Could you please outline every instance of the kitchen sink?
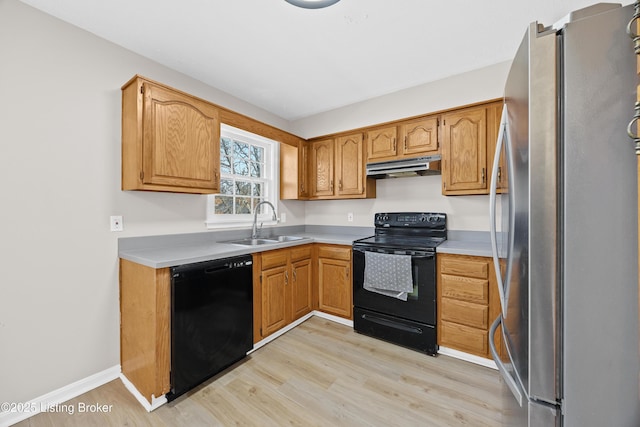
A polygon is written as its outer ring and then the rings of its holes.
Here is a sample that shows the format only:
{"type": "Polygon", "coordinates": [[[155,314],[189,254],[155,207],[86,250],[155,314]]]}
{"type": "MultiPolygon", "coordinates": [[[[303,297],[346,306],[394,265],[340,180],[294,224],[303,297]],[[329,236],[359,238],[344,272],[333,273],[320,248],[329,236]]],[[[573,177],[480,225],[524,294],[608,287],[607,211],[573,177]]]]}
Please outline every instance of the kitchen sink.
{"type": "Polygon", "coordinates": [[[305,239],[310,239],[307,237],[281,235],[283,236],[276,236],[265,238],[258,238],[256,239],[248,238],[236,240],[221,242],[222,243],[241,245],[248,246],[254,246],[268,244],[272,244],[297,241],[305,239]]]}
{"type": "Polygon", "coordinates": [[[247,239],[243,239],[223,242],[221,243],[235,244],[239,245],[252,246],[267,244],[271,244],[278,243],[278,240],[270,239],[263,239],[261,238],[257,239],[245,238],[247,239]]]}
{"type": "Polygon", "coordinates": [[[281,236],[272,237],[279,242],[285,242],[296,241],[304,239],[306,239],[306,237],[296,236],[288,236],[285,235],[281,236]]]}

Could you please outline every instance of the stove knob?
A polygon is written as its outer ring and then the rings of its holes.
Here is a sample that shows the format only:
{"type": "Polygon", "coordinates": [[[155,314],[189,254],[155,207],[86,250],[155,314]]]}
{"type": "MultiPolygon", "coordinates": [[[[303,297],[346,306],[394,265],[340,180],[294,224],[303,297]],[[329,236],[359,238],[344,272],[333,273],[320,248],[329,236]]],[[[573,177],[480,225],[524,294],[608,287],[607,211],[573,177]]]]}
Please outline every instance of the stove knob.
{"type": "Polygon", "coordinates": [[[424,216],[423,215],[420,219],[421,223],[422,222],[428,221],[428,217],[424,216]]]}
{"type": "Polygon", "coordinates": [[[389,220],[389,216],[387,215],[385,215],[383,219],[385,220],[383,221],[388,221],[389,220]]]}

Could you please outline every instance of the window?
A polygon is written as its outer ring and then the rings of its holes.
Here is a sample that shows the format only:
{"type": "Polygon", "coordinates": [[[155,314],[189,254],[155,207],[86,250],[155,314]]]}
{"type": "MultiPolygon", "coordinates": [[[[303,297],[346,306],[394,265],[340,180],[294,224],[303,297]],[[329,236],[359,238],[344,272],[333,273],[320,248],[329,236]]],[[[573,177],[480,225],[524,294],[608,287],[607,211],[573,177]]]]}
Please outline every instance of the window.
{"type": "MultiPolygon", "coordinates": [[[[212,227],[218,227],[224,225],[248,225],[252,223],[255,206],[260,202],[266,200],[272,202],[277,208],[278,182],[277,165],[279,144],[275,141],[227,125],[221,124],[220,153],[220,194],[208,196],[207,205],[207,226],[212,227]]],[[[261,205],[258,217],[261,222],[268,223],[272,222],[272,214],[269,206],[261,205]]]]}

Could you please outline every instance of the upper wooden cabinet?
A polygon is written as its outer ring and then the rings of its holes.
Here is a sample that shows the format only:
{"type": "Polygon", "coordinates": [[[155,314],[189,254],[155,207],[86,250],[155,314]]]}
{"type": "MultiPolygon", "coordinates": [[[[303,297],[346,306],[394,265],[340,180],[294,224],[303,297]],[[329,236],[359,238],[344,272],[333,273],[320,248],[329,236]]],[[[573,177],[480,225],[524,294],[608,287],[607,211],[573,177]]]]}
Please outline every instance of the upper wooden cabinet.
{"type": "Polygon", "coordinates": [[[217,193],[219,189],[219,155],[220,123],[218,117],[218,110],[214,105],[158,83],[150,81],[139,76],[135,77],[122,87],[122,190],[145,190],[196,193],[217,193]]]}
{"type": "Polygon", "coordinates": [[[436,116],[429,117],[406,121],[401,124],[400,131],[401,155],[407,157],[412,157],[437,153],[439,148],[438,137],[438,131],[439,121],[436,116]]]}
{"type": "Polygon", "coordinates": [[[366,180],[365,169],[363,133],[354,134],[341,136],[335,139],[325,139],[309,142],[309,159],[310,199],[353,198],[360,198],[375,197],[375,180],[366,180]]]}
{"type": "Polygon", "coordinates": [[[367,161],[372,162],[394,160],[404,158],[423,156],[433,154],[438,152],[438,120],[437,116],[427,117],[404,121],[397,125],[374,129],[367,131],[367,161]]]}
{"type": "Polygon", "coordinates": [[[487,160],[487,106],[483,105],[451,112],[442,115],[442,191],[444,195],[467,194],[488,194],[489,184],[489,176],[487,160]]]}
{"type": "Polygon", "coordinates": [[[310,198],[327,197],[334,197],[334,139],[323,140],[313,141],[310,145],[310,198]]]}
{"type": "Polygon", "coordinates": [[[308,172],[309,154],[309,145],[301,139],[296,146],[285,144],[281,144],[280,149],[280,198],[283,200],[291,199],[304,200],[309,198],[308,172]]]}
{"type": "Polygon", "coordinates": [[[336,194],[340,197],[351,196],[359,196],[364,194],[365,169],[364,158],[363,135],[359,132],[358,134],[350,135],[337,138],[335,145],[335,177],[337,184],[337,190],[336,194]]]}
{"type": "Polygon", "coordinates": [[[397,155],[397,145],[398,131],[397,126],[393,126],[384,128],[369,130],[367,133],[367,161],[382,161],[395,158],[397,155]]]}
{"type": "MultiPolygon", "coordinates": [[[[491,174],[494,166],[494,158],[497,145],[497,141],[499,130],[503,106],[503,102],[497,102],[490,104],[487,108],[487,160],[489,177],[488,180],[490,185],[491,174]]],[[[505,148],[503,144],[500,160],[497,171],[497,192],[500,193],[507,191],[508,187],[508,181],[507,166],[505,154],[505,148]]]]}
{"type": "Polygon", "coordinates": [[[298,183],[299,199],[308,199],[310,195],[309,174],[309,145],[304,141],[300,141],[298,147],[298,177],[299,181],[298,183]]]}

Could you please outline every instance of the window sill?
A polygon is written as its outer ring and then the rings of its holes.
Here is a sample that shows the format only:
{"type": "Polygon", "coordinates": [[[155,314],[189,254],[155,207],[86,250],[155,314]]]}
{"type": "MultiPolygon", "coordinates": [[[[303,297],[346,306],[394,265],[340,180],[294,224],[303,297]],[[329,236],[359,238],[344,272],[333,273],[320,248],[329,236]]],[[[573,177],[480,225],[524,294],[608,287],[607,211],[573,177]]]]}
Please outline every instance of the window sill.
{"type": "MultiPolygon", "coordinates": [[[[210,221],[206,221],[205,224],[208,229],[247,229],[251,229],[253,225],[253,222],[239,221],[214,222],[210,221]]],[[[262,221],[258,218],[257,224],[259,228],[261,224],[264,226],[272,226],[276,225],[280,222],[269,219],[269,220],[262,221]]]]}

